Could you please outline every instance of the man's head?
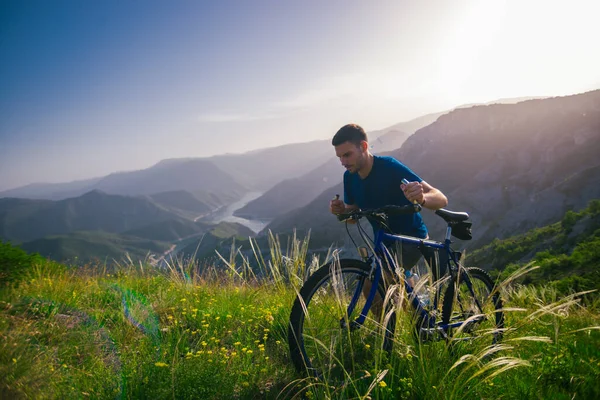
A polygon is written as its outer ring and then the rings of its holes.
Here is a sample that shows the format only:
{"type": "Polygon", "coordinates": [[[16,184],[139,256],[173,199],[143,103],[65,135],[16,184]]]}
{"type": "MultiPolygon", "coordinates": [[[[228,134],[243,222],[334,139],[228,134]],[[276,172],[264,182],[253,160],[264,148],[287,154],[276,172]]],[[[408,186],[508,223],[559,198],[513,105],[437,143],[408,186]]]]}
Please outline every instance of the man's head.
{"type": "Polygon", "coordinates": [[[351,173],[356,173],[366,166],[370,155],[367,136],[363,128],[355,124],[347,124],[338,130],[332,140],[332,144],[335,148],[336,154],[345,168],[351,173]]]}

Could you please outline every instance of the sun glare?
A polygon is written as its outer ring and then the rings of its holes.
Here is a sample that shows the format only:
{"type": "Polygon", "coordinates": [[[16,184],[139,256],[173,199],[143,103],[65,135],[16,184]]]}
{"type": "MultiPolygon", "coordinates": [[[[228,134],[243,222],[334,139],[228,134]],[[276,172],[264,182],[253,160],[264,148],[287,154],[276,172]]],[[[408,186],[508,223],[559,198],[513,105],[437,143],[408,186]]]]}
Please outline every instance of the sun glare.
{"type": "Polygon", "coordinates": [[[576,90],[589,90],[590,77],[597,76],[596,82],[600,81],[600,52],[592,50],[598,47],[595,42],[600,35],[600,30],[594,19],[600,12],[600,3],[587,2],[509,1],[475,2],[461,13],[462,17],[454,22],[439,48],[437,63],[440,67],[438,76],[430,81],[426,89],[457,103],[489,100],[493,98],[535,95],[570,94],[576,90]]]}

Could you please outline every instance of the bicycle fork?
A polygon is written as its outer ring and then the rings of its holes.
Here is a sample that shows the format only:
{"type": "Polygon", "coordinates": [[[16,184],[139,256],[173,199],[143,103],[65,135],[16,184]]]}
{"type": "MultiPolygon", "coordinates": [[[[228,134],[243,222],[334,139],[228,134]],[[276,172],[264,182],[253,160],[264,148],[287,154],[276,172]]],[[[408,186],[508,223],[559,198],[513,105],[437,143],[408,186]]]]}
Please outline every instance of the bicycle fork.
{"type": "MultiPolygon", "coordinates": [[[[364,323],[367,314],[371,307],[374,300],[381,277],[381,267],[377,265],[373,268],[373,272],[369,276],[373,276],[371,287],[364,306],[359,316],[354,320],[350,321],[350,330],[353,331],[361,327],[364,323]]],[[[359,279],[357,287],[347,308],[346,315],[340,319],[340,327],[345,330],[348,326],[346,320],[350,318],[357,304],[362,292],[365,280],[371,277],[362,276],[359,279]]]]}

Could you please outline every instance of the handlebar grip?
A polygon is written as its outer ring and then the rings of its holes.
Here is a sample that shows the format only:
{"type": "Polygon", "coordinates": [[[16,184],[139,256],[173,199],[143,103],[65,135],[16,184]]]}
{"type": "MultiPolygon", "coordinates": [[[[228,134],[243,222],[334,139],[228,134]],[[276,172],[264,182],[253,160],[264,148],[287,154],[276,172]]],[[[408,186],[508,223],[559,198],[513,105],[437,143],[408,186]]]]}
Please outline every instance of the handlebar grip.
{"type": "Polygon", "coordinates": [[[348,219],[351,219],[353,214],[338,214],[337,217],[338,221],[342,222],[348,219]]]}
{"type": "Polygon", "coordinates": [[[387,215],[393,215],[410,214],[419,212],[422,210],[422,206],[417,203],[415,203],[412,205],[402,206],[398,206],[390,205],[383,208],[383,209],[387,215]]]}

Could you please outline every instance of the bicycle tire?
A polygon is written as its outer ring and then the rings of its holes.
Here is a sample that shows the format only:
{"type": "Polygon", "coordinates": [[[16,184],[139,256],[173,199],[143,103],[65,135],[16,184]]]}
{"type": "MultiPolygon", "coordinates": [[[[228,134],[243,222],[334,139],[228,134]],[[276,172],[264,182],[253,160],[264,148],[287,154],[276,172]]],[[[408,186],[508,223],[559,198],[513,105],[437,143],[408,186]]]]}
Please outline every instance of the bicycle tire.
{"type": "MultiPolygon", "coordinates": [[[[364,325],[357,329],[351,329],[351,323],[361,312],[366,298],[361,292],[358,303],[350,316],[346,316],[347,305],[361,279],[368,279],[371,272],[371,266],[359,260],[351,259],[343,259],[335,263],[328,263],[316,271],[305,283],[297,296],[292,308],[288,330],[288,341],[291,359],[297,371],[309,375],[325,377],[328,381],[343,379],[346,373],[365,370],[365,363],[381,359],[381,355],[391,352],[396,321],[395,312],[390,312],[393,306],[390,301],[386,304],[384,316],[379,319],[380,323],[373,318],[373,312],[369,312],[364,325]],[[346,326],[342,326],[341,320],[346,321],[346,326]]],[[[379,296],[384,300],[386,291],[385,284],[381,280],[377,288],[379,296]]]]}
{"type": "Polygon", "coordinates": [[[504,314],[502,310],[502,299],[491,277],[483,270],[479,268],[463,268],[457,285],[457,280],[451,280],[444,293],[442,308],[442,325],[458,321],[465,321],[477,314],[486,316],[479,321],[474,321],[454,329],[449,329],[447,333],[450,340],[457,340],[468,337],[484,337],[490,334],[493,345],[501,340],[504,326],[504,314]],[[467,281],[471,282],[475,298],[468,287],[467,281]],[[482,309],[475,302],[476,297],[482,309]]]}

